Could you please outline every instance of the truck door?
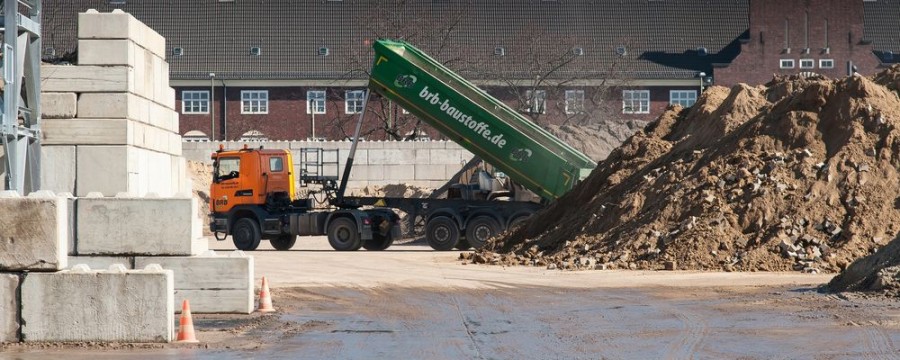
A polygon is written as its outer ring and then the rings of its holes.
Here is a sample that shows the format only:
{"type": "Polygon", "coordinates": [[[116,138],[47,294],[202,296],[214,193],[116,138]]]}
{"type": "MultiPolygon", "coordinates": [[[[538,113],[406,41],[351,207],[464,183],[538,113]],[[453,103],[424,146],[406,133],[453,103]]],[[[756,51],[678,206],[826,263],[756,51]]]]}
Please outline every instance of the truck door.
{"type": "Polygon", "coordinates": [[[266,165],[266,171],[268,179],[267,192],[270,193],[282,192],[286,194],[290,194],[290,183],[286,160],[284,155],[273,155],[267,156],[266,165]]]}
{"type": "Polygon", "coordinates": [[[245,194],[241,194],[241,184],[242,178],[240,157],[221,157],[217,159],[214,164],[214,175],[211,196],[211,208],[212,212],[226,212],[236,205],[244,202],[240,197],[245,194]]]}

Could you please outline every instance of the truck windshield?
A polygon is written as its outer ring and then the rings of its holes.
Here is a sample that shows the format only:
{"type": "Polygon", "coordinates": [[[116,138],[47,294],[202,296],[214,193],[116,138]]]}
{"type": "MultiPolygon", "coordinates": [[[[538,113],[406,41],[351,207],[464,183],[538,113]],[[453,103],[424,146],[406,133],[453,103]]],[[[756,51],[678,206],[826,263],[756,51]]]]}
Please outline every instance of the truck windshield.
{"type": "Polygon", "coordinates": [[[240,158],[220,158],[217,162],[215,169],[215,176],[214,180],[217,182],[225,180],[232,179],[239,177],[240,162],[240,158]]]}

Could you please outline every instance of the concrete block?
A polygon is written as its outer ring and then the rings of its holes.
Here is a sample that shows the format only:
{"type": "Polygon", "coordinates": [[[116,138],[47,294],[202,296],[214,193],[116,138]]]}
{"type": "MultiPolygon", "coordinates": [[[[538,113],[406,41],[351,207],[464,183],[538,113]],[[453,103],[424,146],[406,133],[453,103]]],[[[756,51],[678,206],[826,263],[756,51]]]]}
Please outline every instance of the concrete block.
{"type": "Polygon", "coordinates": [[[69,217],[67,204],[65,198],[55,196],[51,191],[33,193],[27,197],[0,197],[0,233],[0,271],[57,271],[67,267],[69,217]]]}
{"type": "Polygon", "coordinates": [[[41,94],[41,111],[43,119],[60,119],[75,118],[77,111],[77,97],[75,93],[71,92],[47,92],[41,94]]]}
{"type": "Polygon", "coordinates": [[[419,164],[414,165],[415,169],[415,180],[437,180],[446,179],[445,169],[445,165],[437,165],[419,164]]]}
{"type": "Polygon", "coordinates": [[[41,65],[41,90],[45,92],[73,92],[78,93],[101,92],[134,92],[134,69],[127,66],[83,66],[61,65],[41,65]]]}
{"type": "Polygon", "coordinates": [[[0,343],[9,342],[19,342],[18,334],[19,326],[19,307],[18,294],[19,276],[15,274],[0,274],[0,343]]]}
{"type": "MultiPolygon", "coordinates": [[[[173,87],[168,87],[164,89],[166,95],[161,99],[156,99],[163,105],[167,108],[174,110],[176,103],[176,91],[173,87]]],[[[170,78],[167,75],[166,79],[170,78]]]]}
{"type": "Polygon", "coordinates": [[[383,180],[385,177],[385,166],[377,165],[362,165],[360,166],[354,166],[351,171],[350,179],[354,180],[363,181],[372,181],[383,180]]]}
{"type": "Polygon", "coordinates": [[[206,289],[253,289],[253,273],[254,265],[252,256],[208,256],[203,255],[187,257],[135,257],[135,268],[142,268],[149,264],[155,263],[159,264],[165,269],[173,270],[176,290],[191,289],[195,290],[206,289]]]}
{"type": "Polygon", "coordinates": [[[165,57],[165,42],[164,38],[128,13],[117,11],[107,13],[80,13],[78,19],[78,37],[80,40],[85,39],[121,39],[130,40],[139,46],[147,49],[154,53],[158,56],[165,57]]]}
{"type": "Polygon", "coordinates": [[[402,183],[406,181],[413,180],[415,179],[415,165],[385,165],[384,168],[384,180],[394,180],[398,183],[402,183]]]}
{"type": "Polygon", "coordinates": [[[152,256],[171,255],[194,255],[204,250],[205,240],[199,239],[193,227],[193,220],[197,212],[196,200],[191,198],[160,198],[91,197],[76,199],[77,219],[76,238],[78,255],[148,255],[152,256]]]}
{"type": "Polygon", "coordinates": [[[41,148],[41,188],[45,190],[50,190],[56,192],[60,192],[75,193],[76,177],[77,170],[76,165],[76,147],[69,145],[56,146],[50,145],[43,145],[41,148]]]}
{"type": "Polygon", "coordinates": [[[129,93],[120,92],[118,93],[91,93],[83,94],[79,97],[78,104],[79,112],[77,117],[81,118],[116,119],[130,119],[145,123],[150,123],[150,101],[129,93]]]}
{"type": "Polygon", "coordinates": [[[82,39],[78,41],[78,65],[108,65],[143,66],[135,63],[135,55],[136,47],[135,43],[127,39],[114,40],[116,39],[82,39]]]}
{"type": "Polygon", "coordinates": [[[371,165],[410,165],[415,164],[416,155],[414,151],[395,149],[370,149],[367,154],[368,156],[367,163],[371,165]]]}
{"type": "Polygon", "coordinates": [[[68,270],[56,273],[31,273],[24,279],[21,287],[23,302],[21,309],[23,322],[22,329],[23,341],[73,341],[126,342],[171,342],[174,331],[174,300],[173,275],[171,270],[130,270],[121,272],[68,270]]]}
{"type": "Polygon", "coordinates": [[[76,182],[77,197],[85,196],[92,192],[99,192],[106,196],[113,196],[119,192],[137,191],[136,183],[128,177],[130,173],[136,174],[137,170],[136,161],[136,149],[128,146],[78,146],[76,154],[78,164],[76,182]]]}
{"type": "Polygon", "coordinates": [[[415,152],[415,163],[418,164],[431,164],[430,149],[416,149],[415,152]]]}
{"type": "MultiPolygon", "coordinates": [[[[251,287],[250,289],[199,290],[194,290],[186,289],[174,291],[174,299],[179,305],[185,299],[189,300],[192,313],[237,313],[248,314],[253,312],[254,308],[254,295],[251,287]]],[[[175,310],[180,314],[180,308],[175,310]]]]}
{"type": "MultiPolygon", "coordinates": [[[[118,256],[69,256],[68,259],[69,269],[80,264],[87,265],[92,270],[107,270],[112,264],[122,264],[127,269],[135,269],[134,262],[134,257],[118,256]]],[[[143,269],[146,265],[136,268],[139,269],[143,269]]]]}
{"type": "Polygon", "coordinates": [[[461,150],[453,150],[449,149],[445,150],[437,149],[431,149],[430,154],[431,164],[464,164],[469,161],[471,157],[465,158],[461,150]]]}
{"type": "Polygon", "coordinates": [[[128,144],[130,137],[128,120],[124,119],[48,119],[42,122],[42,136],[43,144],[50,145],[109,145],[128,144]]]}

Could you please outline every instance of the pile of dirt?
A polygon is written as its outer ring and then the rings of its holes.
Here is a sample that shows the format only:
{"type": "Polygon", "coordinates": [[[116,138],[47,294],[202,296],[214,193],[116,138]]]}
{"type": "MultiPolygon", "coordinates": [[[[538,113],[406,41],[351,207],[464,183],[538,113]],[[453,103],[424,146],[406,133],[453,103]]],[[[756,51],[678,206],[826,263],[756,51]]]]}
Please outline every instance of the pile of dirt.
{"type": "Polygon", "coordinates": [[[209,214],[209,203],[210,197],[209,193],[212,182],[212,173],[213,169],[211,164],[195,161],[187,160],[188,177],[192,180],[192,196],[197,200],[198,208],[198,216],[201,220],[203,225],[202,227],[204,236],[208,236],[212,235],[208,225],[211,221],[209,214]]]}
{"type": "Polygon", "coordinates": [[[430,196],[434,190],[434,189],[404,184],[392,184],[383,186],[375,185],[370,185],[362,188],[348,189],[348,196],[369,197],[393,197],[416,198],[426,198],[430,196]]]}
{"type": "Polygon", "coordinates": [[[900,238],[896,238],[883,248],[875,253],[856,260],[845,270],[829,282],[826,289],[834,292],[855,291],[873,291],[895,297],[900,296],[900,238]]]}
{"type": "Polygon", "coordinates": [[[606,121],[598,124],[584,125],[549,125],[545,128],[551,133],[566,143],[574,147],[595,161],[603,161],[616,148],[620,146],[627,139],[649,123],[648,121],[636,120],[628,120],[626,121],[606,121]]]}
{"type": "Polygon", "coordinates": [[[784,77],[760,87],[709,88],[689,110],[674,106],[610,154],[584,182],[515,231],[499,236],[474,257],[476,262],[535,265],[571,269],[587,268],[678,269],[765,271],[799,270],[836,272],[847,267],[853,260],[872,253],[896,235],[900,226],[900,178],[900,100],[894,91],[900,69],[897,65],[872,79],[856,76],[840,79],[784,77]]]}

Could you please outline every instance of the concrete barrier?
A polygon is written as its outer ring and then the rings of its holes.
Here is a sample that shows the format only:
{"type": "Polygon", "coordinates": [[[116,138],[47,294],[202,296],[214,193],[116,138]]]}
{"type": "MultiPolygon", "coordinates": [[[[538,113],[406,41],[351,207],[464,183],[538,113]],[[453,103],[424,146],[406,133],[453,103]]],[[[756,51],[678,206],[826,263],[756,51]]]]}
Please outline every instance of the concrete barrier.
{"type": "Polygon", "coordinates": [[[120,256],[76,256],[69,256],[68,259],[69,268],[82,264],[87,265],[90,269],[99,270],[108,269],[111,265],[118,264],[122,264],[127,269],[140,269],[150,264],[149,262],[140,267],[134,267],[134,257],[120,256]]]}
{"type": "Polygon", "coordinates": [[[76,147],[71,145],[67,146],[61,146],[41,145],[41,189],[59,192],[75,193],[76,177],[77,172],[76,165],[76,147]]]}
{"type": "Polygon", "coordinates": [[[15,274],[0,274],[0,343],[7,342],[19,342],[19,305],[18,294],[19,276],[15,274]]]}
{"type": "Polygon", "coordinates": [[[173,275],[171,270],[154,270],[131,270],[122,272],[69,270],[55,273],[33,273],[26,276],[21,287],[23,302],[21,309],[23,323],[21,329],[23,342],[56,341],[143,342],[171,342],[174,329],[174,302],[173,275]]]}
{"type": "Polygon", "coordinates": [[[138,255],[161,256],[169,255],[180,256],[195,255],[206,251],[207,242],[201,238],[200,228],[193,225],[196,220],[196,200],[191,198],[147,198],[125,197],[90,197],[80,198],[76,200],[77,215],[76,246],[78,255],[138,255]]]}
{"type": "Polygon", "coordinates": [[[77,113],[77,97],[75,93],[71,92],[48,92],[41,94],[41,111],[43,119],[67,119],[74,118],[77,113]]]}
{"type": "Polygon", "coordinates": [[[67,267],[69,218],[67,200],[56,196],[53,192],[47,191],[34,192],[27,197],[20,197],[10,190],[0,194],[0,252],[0,271],[57,271],[67,267]]]}
{"type": "Polygon", "coordinates": [[[176,304],[185,298],[189,299],[191,304],[191,310],[196,313],[249,313],[253,312],[254,266],[253,257],[246,255],[242,252],[236,251],[226,256],[219,256],[214,252],[210,251],[200,256],[184,257],[135,257],[135,268],[141,268],[149,264],[156,263],[167,269],[172,270],[174,275],[176,304]]]}

